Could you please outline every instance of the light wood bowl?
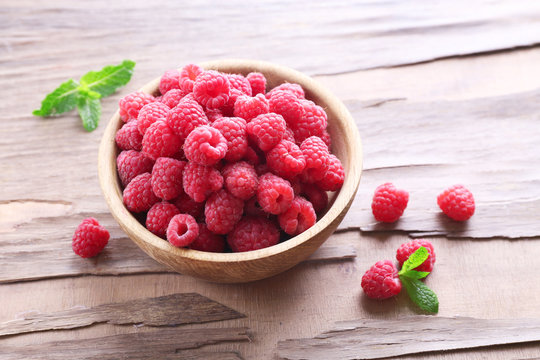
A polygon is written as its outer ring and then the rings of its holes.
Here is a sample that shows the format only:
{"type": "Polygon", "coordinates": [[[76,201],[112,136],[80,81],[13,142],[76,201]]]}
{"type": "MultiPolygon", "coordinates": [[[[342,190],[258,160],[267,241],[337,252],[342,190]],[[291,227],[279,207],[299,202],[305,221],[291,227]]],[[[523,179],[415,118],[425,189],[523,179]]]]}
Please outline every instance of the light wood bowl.
{"type": "MultiPolygon", "coordinates": [[[[270,89],[284,82],[298,83],[305,89],[306,97],[324,108],[328,116],[329,131],[332,137],[332,151],[343,163],[346,175],[344,185],[334,198],[331,206],[323,217],[312,227],[300,235],[271,247],[250,252],[236,253],[211,253],[176,247],[148,231],[123,205],[121,184],[116,169],[116,158],[119,152],[115,142],[115,134],[122,124],[117,110],[109,122],[100,145],[98,164],[100,184],[106,201],[114,218],[128,235],[140,248],[154,259],[178,272],[215,282],[226,283],[237,283],[254,281],[270,277],[289,269],[310,256],[335,230],[347,212],[354,198],[360,179],[362,168],[362,149],[359,135],[355,122],[343,103],[321,85],[309,77],[292,69],[266,62],[242,60],[222,60],[208,62],[201,64],[202,68],[219,70],[225,72],[247,74],[254,71],[262,72],[267,77],[267,88],[270,89]]],[[[151,94],[158,93],[159,78],[144,86],[141,91],[151,94]]]]}

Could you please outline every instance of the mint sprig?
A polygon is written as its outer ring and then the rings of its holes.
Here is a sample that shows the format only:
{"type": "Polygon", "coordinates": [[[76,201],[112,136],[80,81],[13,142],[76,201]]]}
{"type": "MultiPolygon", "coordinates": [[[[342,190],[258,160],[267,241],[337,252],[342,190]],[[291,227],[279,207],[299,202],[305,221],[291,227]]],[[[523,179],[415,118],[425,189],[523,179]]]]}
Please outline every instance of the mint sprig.
{"type": "Polygon", "coordinates": [[[101,107],[100,98],[111,95],[119,88],[127,84],[130,80],[135,66],[135,62],[128,60],[124,60],[121,64],[107,66],[99,71],[90,71],[81,78],[80,83],[72,79],[63,83],[56,89],[45,97],[41,104],[40,109],[34,110],[32,115],[46,117],[57,115],[72,110],[76,107],[82,120],[83,126],[87,131],[92,131],[97,128],[101,114],[101,107]]]}

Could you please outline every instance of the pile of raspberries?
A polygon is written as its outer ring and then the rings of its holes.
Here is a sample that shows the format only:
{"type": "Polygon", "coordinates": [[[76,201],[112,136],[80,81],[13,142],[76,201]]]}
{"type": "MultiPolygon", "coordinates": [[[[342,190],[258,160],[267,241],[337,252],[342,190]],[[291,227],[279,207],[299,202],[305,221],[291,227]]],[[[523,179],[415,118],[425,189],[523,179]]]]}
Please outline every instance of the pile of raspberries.
{"type": "Polygon", "coordinates": [[[175,246],[210,252],[249,251],[272,246],[313,226],[328,204],[328,191],[339,191],[344,181],[344,170],[339,159],[330,152],[331,139],[327,129],[327,116],[324,109],[306,98],[302,86],[285,82],[266,93],[266,79],[262,73],[253,72],[246,76],[203,69],[190,63],[180,70],[168,70],[160,79],[158,97],[136,91],[119,100],[119,114],[125,124],[116,133],[116,143],[121,151],[117,158],[118,173],[123,186],[123,201],[126,207],[145,223],[147,229],[175,246]]]}

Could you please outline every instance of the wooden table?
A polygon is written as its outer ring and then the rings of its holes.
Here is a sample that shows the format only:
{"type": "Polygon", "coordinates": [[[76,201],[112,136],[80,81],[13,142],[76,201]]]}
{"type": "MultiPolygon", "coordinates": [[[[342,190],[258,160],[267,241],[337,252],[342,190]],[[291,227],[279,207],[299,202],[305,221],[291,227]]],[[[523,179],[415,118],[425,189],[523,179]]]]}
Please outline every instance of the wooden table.
{"type": "MultiPolygon", "coordinates": [[[[426,283],[439,295],[441,317],[465,316],[482,319],[540,319],[540,127],[540,48],[540,5],[531,1],[455,1],[433,4],[420,1],[380,3],[343,1],[323,3],[299,1],[291,5],[274,1],[246,4],[240,2],[94,1],[90,2],[5,0],[0,6],[0,218],[0,324],[29,311],[51,312],[176,293],[195,292],[245,314],[245,318],[184,326],[189,329],[233,327],[249,327],[251,342],[221,342],[185,352],[180,358],[275,359],[279,340],[309,338],[333,328],[336,321],[359,319],[397,319],[419,313],[404,294],[385,302],[369,301],[363,294],[359,282],[366,269],[379,259],[393,259],[397,247],[411,237],[428,237],[436,247],[437,263],[426,283]],[[139,251],[125,236],[109,214],[97,183],[97,149],[103,131],[120,98],[165,71],[189,62],[232,57],[252,58],[278,62],[311,74],[346,102],[358,124],[365,152],[364,171],[357,199],[341,228],[324,246],[341,251],[337,259],[306,262],[274,278],[250,284],[220,285],[169,272],[139,251]],[[45,94],[67,78],[78,78],[88,70],[128,59],[138,62],[131,83],[104,101],[101,123],[94,133],[85,133],[75,112],[46,120],[31,115],[45,94]],[[409,190],[412,196],[403,220],[392,226],[376,225],[369,210],[373,189],[386,180],[409,190]],[[434,198],[445,186],[463,182],[476,194],[477,212],[468,224],[457,225],[440,216],[434,198]],[[112,237],[107,250],[95,259],[83,260],[71,253],[71,236],[80,219],[92,215],[110,229],[112,237]],[[340,257],[355,252],[356,259],[340,257]]],[[[5,347],[146,331],[146,327],[100,324],[80,329],[42,332],[0,338],[0,360],[5,347]]],[[[530,359],[540,357],[539,342],[403,356],[408,359],[530,359]]]]}

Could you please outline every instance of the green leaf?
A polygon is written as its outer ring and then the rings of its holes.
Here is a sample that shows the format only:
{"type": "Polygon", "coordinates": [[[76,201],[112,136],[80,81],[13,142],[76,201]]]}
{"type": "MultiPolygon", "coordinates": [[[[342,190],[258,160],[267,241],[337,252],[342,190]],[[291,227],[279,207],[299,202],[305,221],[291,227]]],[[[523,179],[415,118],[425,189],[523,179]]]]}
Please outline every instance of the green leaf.
{"type": "Polygon", "coordinates": [[[401,271],[398,273],[401,275],[406,272],[419,266],[428,258],[429,254],[428,250],[425,247],[421,246],[412,254],[409,257],[403,264],[401,271]]]}
{"type": "Polygon", "coordinates": [[[419,306],[423,310],[432,313],[438,313],[439,304],[437,296],[429,287],[419,280],[410,278],[405,276],[400,276],[400,279],[405,287],[409,296],[413,302],[419,306]]]}
{"type": "Polygon", "coordinates": [[[96,129],[99,123],[101,112],[100,94],[96,92],[92,91],[84,91],[84,90],[79,93],[77,104],[77,109],[80,116],[82,120],[83,126],[85,130],[90,132],[96,129]]]}
{"type": "Polygon", "coordinates": [[[431,272],[417,271],[413,270],[409,270],[401,274],[403,276],[405,276],[412,279],[421,279],[426,277],[431,272]]]}
{"type": "Polygon", "coordinates": [[[77,104],[77,99],[78,93],[77,89],[79,85],[75,80],[69,79],[45,97],[41,104],[41,108],[33,111],[33,115],[44,117],[63,113],[71,110],[75,108],[77,104]]]}
{"type": "Polygon", "coordinates": [[[107,66],[99,71],[91,71],[85,74],[81,79],[81,86],[83,87],[99,93],[103,97],[107,96],[115,92],[119,88],[127,84],[130,80],[135,66],[135,62],[128,60],[124,60],[121,64],[114,66],[107,66]]]}

